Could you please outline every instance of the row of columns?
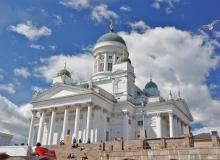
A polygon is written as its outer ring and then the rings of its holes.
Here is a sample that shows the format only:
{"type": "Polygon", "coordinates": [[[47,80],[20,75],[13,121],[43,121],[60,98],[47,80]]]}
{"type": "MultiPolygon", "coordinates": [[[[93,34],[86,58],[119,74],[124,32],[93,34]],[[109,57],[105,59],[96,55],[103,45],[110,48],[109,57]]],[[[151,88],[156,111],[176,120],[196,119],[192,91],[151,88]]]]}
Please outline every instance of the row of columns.
{"type": "MultiPolygon", "coordinates": [[[[170,137],[178,136],[182,136],[183,134],[183,128],[185,125],[180,118],[179,118],[171,112],[168,112],[169,120],[169,133],[170,137]]],[[[157,136],[159,138],[163,136],[162,131],[162,121],[161,114],[163,113],[156,113],[155,116],[156,117],[155,121],[157,129],[156,137],[157,136]]],[[[143,116],[143,124],[144,122],[144,114],[143,116]]],[[[149,124],[149,120],[148,118],[148,122],[149,124]]],[[[150,117],[149,114],[148,116],[150,117]]],[[[148,125],[147,127],[149,127],[148,125]]]]}
{"type": "Polygon", "coordinates": [[[170,111],[169,116],[169,125],[170,133],[170,137],[178,136],[182,136],[183,134],[183,128],[185,125],[185,123],[178,117],[172,113],[170,111]]]}
{"type": "MultiPolygon", "coordinates": [[[[62,131],[60,140],[64,141],[64,142],[66,141],[66,137],[68,124],[69,111],[67,106],[64,111],[64,115],[62,131]]],[[[53,109],[52,111],[50,125],[48,139],[47,144],[49,145],[53,144],[52,143],[54,132],[55,121],[56,113],[56,109],[53,109]]],[[[42,142],[43,132],[45,120],[45,112],[42,112],[40,116],[38,132],[37,137],[37,142],[42,142]]],[[[74,132],[73,137],[77,139],[78,139],[79,128],[80,116],[80,106],[77,106],[76,108],[75,121],[74,128],[74,132]]],[[[32,145],[34,130],[34,122],[36,115],[36,111],[33,111],[32,113],[32,117],[30,127],[28,141],[28,145],[32,145]]],[[[89,105],[87,111],[87,116],[86,135],[86,140],[88,140],[90,136],[90,132],[91,116],[92,107],[93,106],[89,105]]]]}

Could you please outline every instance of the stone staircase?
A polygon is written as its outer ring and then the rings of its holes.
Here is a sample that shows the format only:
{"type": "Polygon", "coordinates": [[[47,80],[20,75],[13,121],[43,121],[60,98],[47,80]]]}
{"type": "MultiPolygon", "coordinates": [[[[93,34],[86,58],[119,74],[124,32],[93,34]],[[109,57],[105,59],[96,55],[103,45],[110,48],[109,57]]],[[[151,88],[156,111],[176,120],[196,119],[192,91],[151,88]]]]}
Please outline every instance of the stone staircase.
{"type": "Polygon", "coordinates": [[[94,144],[80,144],[78,148],[72,148],[71,145],[66,145],[46,146],[48,149],[52,149],[55,150],[57,157],[58,160],[63,160],[67,159],[67,157],[70,153],[74,155],[75,156],[77,160],[81,160],[85,153],[86,153],[87,156],[89,160],[95,160],[99,159],[101,153],[101,149],[100,151],[99,148],[100,143],[96,143],[94,144]],[[83,150],[80,149],[83,148],[83,150]]]}
{"type": "Polygon", "coordinates": [[[194,147],[190,145],[185,146],[185,140],[182,138],[172,138],[164,139],[160,139],[135,140],[121,141],[115,141],[102,143],[86,144],[80,144],[78,148],[71,148],[71,145],[64,145],[46,146],[47,148],[55,150],[58,160],[66,160],[68,155],[71,153],[75,156],[77,160],[81,160],[85,152],[89,160],[160,160],[158,159],[167,160],[172,160],[170,159],[177,160],[220,160],[220,145],[214,146],[198,147],[194,147]],[[144,147],[146,141],[149,147],[144,147]],[[81,152],[80,148],[85,148],[81,152]]]}

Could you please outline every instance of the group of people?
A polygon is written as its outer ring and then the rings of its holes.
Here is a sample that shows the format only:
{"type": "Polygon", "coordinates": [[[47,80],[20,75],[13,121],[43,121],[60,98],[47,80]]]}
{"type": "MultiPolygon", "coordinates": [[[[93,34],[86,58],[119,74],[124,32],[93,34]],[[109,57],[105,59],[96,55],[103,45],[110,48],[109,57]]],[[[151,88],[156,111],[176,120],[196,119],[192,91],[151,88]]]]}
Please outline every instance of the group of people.
{"type": "MultiPolygon", "coordinates": [[[[74,154],[72,153],[70,153],[67,158],[67,160],[76,160],[76,158],[74,154]]],[[[88,158],[86,153],[84,153],[82,157],[82,160],[87,160],[88,158]]]]}
{"type": "MultiPolygon", "coordinates": [[[[76,138],[73,139],[72,148],[78,148],[79,146],[80,143],[81,145],[82,141],[81,139],[79,139],[79,144],[77,142],[76,138]]],[[[91,142],[89,138],[87,141],[87,144],[90,144],[91,142]]]]}

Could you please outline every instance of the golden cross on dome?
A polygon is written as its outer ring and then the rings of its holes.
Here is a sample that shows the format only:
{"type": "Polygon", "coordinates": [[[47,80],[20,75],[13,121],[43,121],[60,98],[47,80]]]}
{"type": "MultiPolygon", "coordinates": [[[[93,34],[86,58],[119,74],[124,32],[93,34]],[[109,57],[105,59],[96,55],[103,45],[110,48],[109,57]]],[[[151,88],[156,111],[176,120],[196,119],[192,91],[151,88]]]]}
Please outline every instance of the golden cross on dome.
{"type": "Polygon", "coordinates": [[[114,32],[112,19],[110,19],[110,27],[109,25],[110,29],[110,32],[114,32]]]}
{"type": "Polygon", "coordinates": [[[152,74],[150,74],[150,81],[152,81],[152,74]]]}

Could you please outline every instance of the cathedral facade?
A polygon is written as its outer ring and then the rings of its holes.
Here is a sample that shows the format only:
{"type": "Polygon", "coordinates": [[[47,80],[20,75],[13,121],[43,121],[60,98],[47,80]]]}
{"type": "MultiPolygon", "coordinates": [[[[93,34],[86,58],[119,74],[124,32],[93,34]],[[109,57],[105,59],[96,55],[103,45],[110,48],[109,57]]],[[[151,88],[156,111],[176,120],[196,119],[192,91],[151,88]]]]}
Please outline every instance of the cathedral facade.
{"type": "Polygon", "coordinates": [[[101,141],[111,141],[122,136],[124,140],[138,139],[140,136],[140,130],[144,131],[147,138],[176,137],[183,136],[183,128],[191,126],[193,118],[184,99],[179,95],[177,99],[173,99],[171,92],[168,99],[161,97],[157,84],[150,79],[146,84],[144,89],[138,87],[135,83],[135,78],[134,68],[132,65],[132,60],[129,59],[129,52],[125,42],[122,37],[115,33],[111,26],[110,32],[103,35],[98,39],[96,44],[93,49],[92,53],[94,58],[93,73],[91,79],[86,82],[74,83],[70,73],[66,66],[57,75],[53,80],[52,87],[45,91],[39,93],[33,98],[31,102],[33,106],[28,142],[29,146],[39,141],[44,145],[54,145],[59,144],[61,140],[65,143],[70,143],[75,139],[85,144],[88,140],[93,143],[101,141]]]}

